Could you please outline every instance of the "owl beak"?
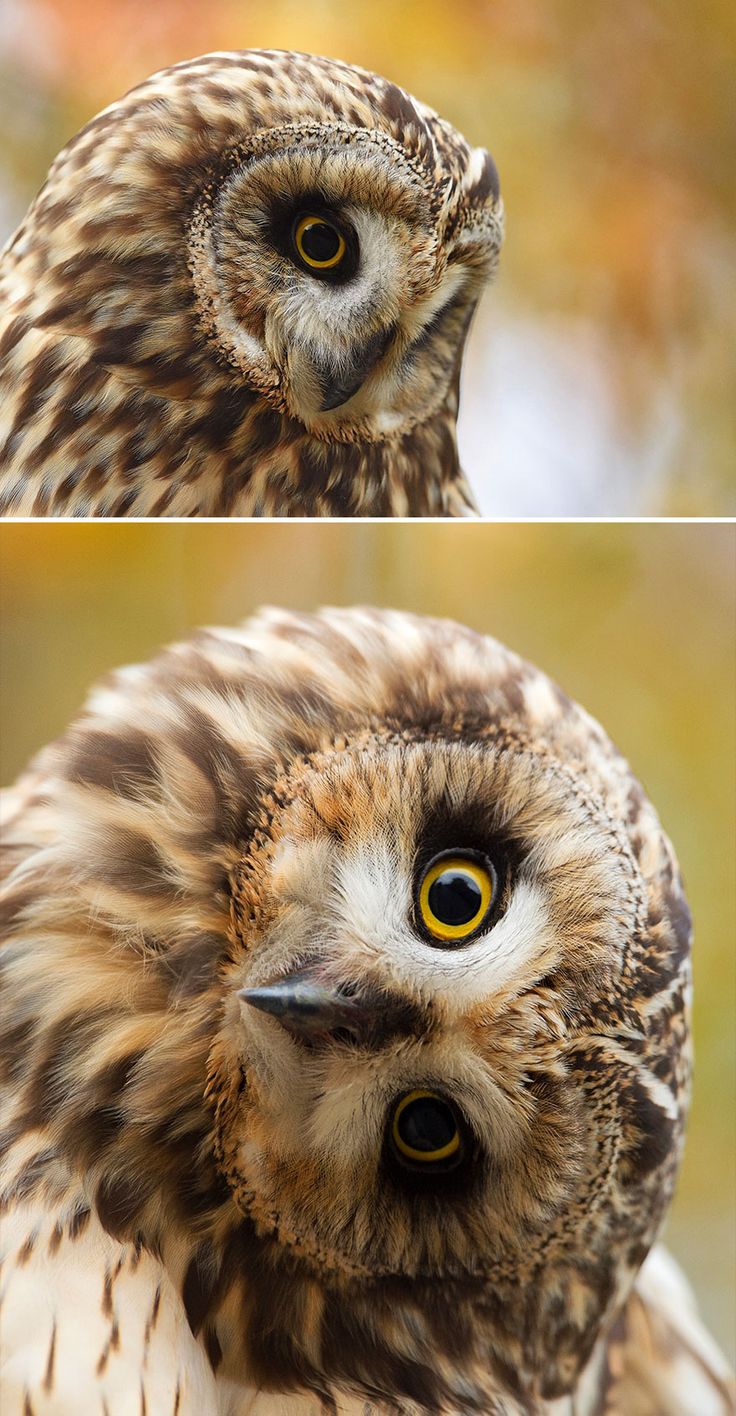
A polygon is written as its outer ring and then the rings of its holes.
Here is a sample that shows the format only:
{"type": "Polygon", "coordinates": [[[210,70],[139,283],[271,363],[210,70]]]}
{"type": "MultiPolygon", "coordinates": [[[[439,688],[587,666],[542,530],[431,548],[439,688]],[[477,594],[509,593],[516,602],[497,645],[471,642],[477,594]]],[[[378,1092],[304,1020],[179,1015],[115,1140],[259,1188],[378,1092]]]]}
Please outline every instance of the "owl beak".
{"type": "Polygon", "coordinates": [[[292,974],[271,984],[239,990],[238,997],[250,1006],[275,1018],[294,1036],[308,1042],[337,1032],[350,1033],[356,1041],[365,1028],[366,1019],[360,1003],[349,994],[319,981],[309,971],[292,974]]]}
{"type": "Polygon", "coordinates": [[[330,411],[340,407],[357,393],[380,359],[386,352],[395,334],[395,327],[391,326],[378,331],[369,338],[364,346],[355,351],[347,366],[339,369],[330,363],[315,363],[314,367],[322,393],[321,412],[330,411]]]}

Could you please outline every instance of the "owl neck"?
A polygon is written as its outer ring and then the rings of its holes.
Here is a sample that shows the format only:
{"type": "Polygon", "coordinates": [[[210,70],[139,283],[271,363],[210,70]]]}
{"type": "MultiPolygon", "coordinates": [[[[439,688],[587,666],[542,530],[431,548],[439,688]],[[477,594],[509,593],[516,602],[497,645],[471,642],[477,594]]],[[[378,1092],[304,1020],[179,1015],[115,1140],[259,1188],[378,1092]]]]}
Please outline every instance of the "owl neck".
{"type": "Polygon", "coordinates": [[[20,410],[11,424],[12,451],[0,470],[0,515],[27,516],[166,517],[340,517],[454,517],[472,515],[477,509],[459,466],[455,427],[457,399],[455,387],[439,410],[404,436],[382,442],[326,443],[314,437],[297,421],[277,411],[251,389],[221,377],[211,392],[200,371],[159,365],[145,376],[126,350],[91,351],[83,362],[78,337],[47,331],[42,350],[67,372],[44,391],[46,420],[51,432],[39,442],[35,420],[22,419],[21,387],[17,388],[20,410]],[[73,411],[83,400],[86,415],[81,420],[73,411]]]}
{"type": "Polygon", "coordinates": [[[459,464],[455,429],[456,407],[448,404],[402,437],[381,442],[327,443],[314,437],[292,420],[276,414],[259,404],[251,417],[256,431],[240,469],[240,484],[236,487],[231,472],[223,481],[221,506],[214,514],[238,516],[407,517],[460,517],[474,514],[477,510],[459,464]]]}
{"type": "Polygon", "coordinates": [[[421,1281],[407,1277],[375,1280],[319,1275],[260,1234],[245,1220],[231,1230],[218,1254],[206,1243],[191,1252],[187,1267],[178,1271],[178,1283],[191,1330],[210,1355],[218,1377],[230,1381],[235,1391],[324,1396],[329,1409],[351,1410],[342,1404],[349,1393],[379,1396],[374,1416],[402,1411],[409,1416],[491,1412],[501,1416],[568,1416],[574,1409],[578,1416],[595,1416],[602,1390],[615,1383],[616,1373],[608,1370],[610,1314],[576,1349],[576,1362],[558,1370],[558,1351],[549,1334],[534,1334],[535,1321],[539,1321],[537,1294],[520,1292],[514,1282],[505,1293],[493,1291],[476,1278],[421,1281]],[[526,1325],[531,1337],[521,1354],[516,1336],[526,1325]]]}

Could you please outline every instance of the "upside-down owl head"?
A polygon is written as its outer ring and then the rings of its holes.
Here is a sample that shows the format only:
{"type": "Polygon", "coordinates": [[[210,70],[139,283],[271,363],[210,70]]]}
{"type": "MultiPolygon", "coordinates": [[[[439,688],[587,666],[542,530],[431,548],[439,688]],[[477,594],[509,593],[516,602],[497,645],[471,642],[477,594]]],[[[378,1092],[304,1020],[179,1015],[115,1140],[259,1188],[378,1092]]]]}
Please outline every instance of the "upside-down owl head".
{"type": "MultiPolygon", "coordinates": [[[[306,55],[256,51],[207,55],[155,75],[99,115],[64,149],[4,257],[10,301],[6,385],[30,381],[50,420],[43,433],[66,452],[66,491],[104,514],[230,511],[237,491],[248,500],[238,510],[387,511],[388,462],[405,493],[394,514],[405,513],[412,468],[398,472],[397,442],[439,417],[434,446],[423,449],[427,482],[435,460],[449,483],[457,476],[454,429],[460,361],[472,312],[497,260],[503,226],[498,181],[492,159],[393,83],[341,63],[306,55]],[[100,502],[101,468],[92,480],[69,408],[98,421],[109,463],[100,502]],[[55,417],[40,389],[58,381],[68,415],[55,417]],[[286,454],[304,438],[298,475],[286,454]],[[365,468],[355,454],[355,444],[367,451],[365,468]]],[[[35,474],[51,450],[41,435],[20,448],[28,410],[20,395],[0,444],[0,469],[35,474]]],[[[6,508],[23,510],[22,481],[7,476],[6,508]]],[[[425,493],[426,510],[446,511],[438,489],[425,493]]]]}
{"type": "Polygon", "coordinates": [[[490,1410],[492,1400],[553,1398],[572,1389],[606,1320],[621,1302],[661,1224],[679,1159],[689,1071],[687,1020],[689,920],[672,851],[643,792],[599,726],[542,674],[493,641],[449,623],[366,609],[302,616],[270,611],[236,631],[206,631],[144,667],[115,675],[95,692],[84,716],[38,760],[24,788],[24,830],[6,833],[15,873],[8,975],[14,1016],[29,1037],[11,1105],[30,1125],[42,1110],[51,1153],[77,1176],[106,1228],[170,1254],[193,1325],[214,1337],[225,1374],[235,1379],[387,1394],[429,1410],[490,1410]]]}

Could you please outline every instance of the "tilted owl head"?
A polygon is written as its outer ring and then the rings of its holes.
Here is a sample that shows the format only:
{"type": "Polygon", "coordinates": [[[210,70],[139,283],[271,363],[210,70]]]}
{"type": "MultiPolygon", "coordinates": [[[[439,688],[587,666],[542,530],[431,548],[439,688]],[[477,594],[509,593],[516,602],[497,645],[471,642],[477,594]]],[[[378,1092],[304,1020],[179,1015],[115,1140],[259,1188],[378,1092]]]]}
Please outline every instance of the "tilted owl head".
{"type": "MultiPolygon", "coordinates": [[[[472,148],[446,123],[391,83],[335,62],[305,56],[264,54],[233,60],[201,85],[206,104],[225,98],[231,111],[234,89],[248,117],[246,134],[232,127],[218,154],[219,171],[200,193],[189,224],[190,264],[202,319],[220,351],[267,398],[325,440],[381,439],[427,420],[448,398],[474,305],[496,262],[501,236],[498,178],[488,153],[472,148]]],[[[189,94],[196,68],[171,73],[166,84],[189,94]]]]}
{"type": "MultiPolygon", "coordinates": [[[[47,182],[6,253],[13,317],[24,321],[6,337],[20,371],[39,358],[37,343],[21,344],[29,327],[85,342],[46,354],[32,384],[67,375],[66,403],[103,413],[109,451],[127,471],[128,501],[105,500],[103,514],[169,510],[174,492],[161,502],[163,478],[202,481],[205,454],[215,481],[219,459],[228,461],[230,485],[248,470],[250,509],[275,509],[297,495],[327,498],[337,444],[383,447],[443,414],[449,423],[424,458],[455,472],[454,429],[460,361],[472,311],[497,261],[503,223],[497,175],[488,153],[470,147],[452,127],[392,83],[339,62],[298,54],[252,51],[204,56],[156,74],[95,118],[57,157],[47,182]],[[101,400],[90,371],[109,370],[126,391],[166,399],[166,442],[154,407],[113,413],[111,388],[101,400]],[[310,451],[298,477],[282,453],[300,435],[309,434],[310,451]],[[149,463],[149,501],[131,502],[134,474],[149,463]]],[[[381,510],[376,486],[386,470],[377,450],[372,468],[364,469],[366,510],[381,510]]],[[[201,498],[208,511],[230,509],[222,487],[217,500],[201,498]]],[[[55,425],[57,441],[75,432],[68,419],[55,425]]],[[[352,508],[348,489],[333,510],[352,508]]],[[[174,510],[189,512],[180,488],[174,510]]]]}
{"type": "Polygon", "coordinates": [[[10,1112],[16,1138],[43,1116],[48,1167],[66,1167],[110,1232],[155,1248],[176,1275],[190,1319],[227,1376],[277,1388],[379,1393],[430,1410],[490,1411],[493,1400],[531,1400],[569,1392],[658,1232],[678,1167],[688,1083],[688,913],[671,849],[642,790],[599,726],[541,673],[495,642],[449,622],[357,609],[309,616],[268,611],[238,630],[203,632],[143,667],[113,675],[93,694],[86,712],[18,784],[23,828],[9,825],[11,946],[7,976],[13,1023],[26,1029],[10,1112]]]}

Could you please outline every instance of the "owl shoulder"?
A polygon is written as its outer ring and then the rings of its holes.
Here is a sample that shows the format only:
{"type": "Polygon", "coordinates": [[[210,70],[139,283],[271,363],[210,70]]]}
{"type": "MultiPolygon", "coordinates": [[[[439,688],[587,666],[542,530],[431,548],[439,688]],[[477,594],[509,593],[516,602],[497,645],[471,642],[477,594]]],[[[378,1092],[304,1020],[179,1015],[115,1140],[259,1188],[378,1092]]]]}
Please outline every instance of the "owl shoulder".
{"type": "Polygon", "coordinates": [[[68,1416],[129,1416],[143,1412],[181,1416],[218,1416],[220,1409],[215,1379],[205,1354],[190,1331],[180,1297],[159,1260],[134,1244],[118,1243],[105,1232],[93,1214],[81,1205],[52,1209],[41,1200],[13,1205],[2,1218],[1,1241],[3,1264],[3,1320],[0,1335],[0,1408],[5,1416],[28,1416],[29,1412],[68,1416]]]}
{"type": "Polygon", "coordinates": [[[609,1382],[604,1412],[609,1416],[624,1412],[631,1416],[730,1416],[736,1412],[736,1388],[727,1364],[699,1318],[692,1293],[677,1264],[661,1246],[655,1246],[644,1263],[623,1313],[611,1333],[607,1351],[609,1382]]]}

